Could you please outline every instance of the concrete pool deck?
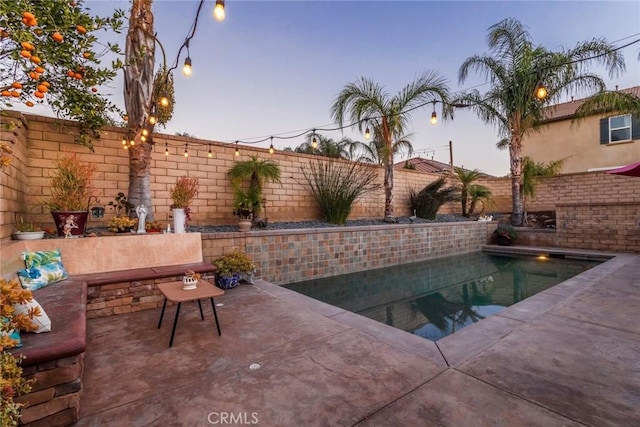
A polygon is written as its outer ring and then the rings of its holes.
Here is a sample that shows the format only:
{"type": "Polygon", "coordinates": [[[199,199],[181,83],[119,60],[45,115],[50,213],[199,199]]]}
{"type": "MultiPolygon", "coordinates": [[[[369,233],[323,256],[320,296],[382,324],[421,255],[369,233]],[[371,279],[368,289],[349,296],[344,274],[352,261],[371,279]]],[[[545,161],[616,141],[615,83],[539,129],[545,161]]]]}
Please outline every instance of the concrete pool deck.
{"type": "Polygon", "coordinates": [[[439,341],[432,342],[263,281],[235,288],[216,300],[223,335],[218,337],[210,306],[204,304],[205,320],[201,321],[196,303],[183,304],[172,349],[168,347],[175,307],[168,307],[162,329],[156,329],[160,309],[89,320],[80,425],[175,426],[241,425],[296,426],[537,425],[640,425],[640,254],[618,254],[614,258],[439,341]],[[261,364],[259,369],[249,368],[254,363],[261,364]]]}

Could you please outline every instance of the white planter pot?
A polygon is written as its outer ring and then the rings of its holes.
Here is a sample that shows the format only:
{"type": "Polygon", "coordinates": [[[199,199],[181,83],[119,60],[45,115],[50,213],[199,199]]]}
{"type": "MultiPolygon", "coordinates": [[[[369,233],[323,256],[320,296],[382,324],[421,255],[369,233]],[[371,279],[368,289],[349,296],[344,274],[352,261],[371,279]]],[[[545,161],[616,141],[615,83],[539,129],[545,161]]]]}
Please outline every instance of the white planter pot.
{"type": "Polygon", "coordinates": [[[186,233],[185,226],[186,216],[185,212],[183,208],[176,208],[172,210],[174,230],[174,233],[186,233]]]}
{"type": "Polygon", "coordinates": [[[15,240],[34,240],[43,239],[44,237],[45,231],[22,232],[19,231],[13,233],[13,236],[15,240]]]}

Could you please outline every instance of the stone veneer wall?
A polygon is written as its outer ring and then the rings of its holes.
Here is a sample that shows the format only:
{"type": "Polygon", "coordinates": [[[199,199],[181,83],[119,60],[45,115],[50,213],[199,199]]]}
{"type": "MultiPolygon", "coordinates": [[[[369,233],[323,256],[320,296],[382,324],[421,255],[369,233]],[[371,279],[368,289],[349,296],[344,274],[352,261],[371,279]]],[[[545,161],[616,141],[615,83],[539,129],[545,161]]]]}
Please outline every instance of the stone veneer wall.
{"type": "Polygon", "coordinates": [[[59,427],[71,425],[79,420],[79,408],[82,386],[82,378],[84,358],[84,352],[78,355],[30,366],[23,367],[23,376],[28,379],[35,379],[31,392],[17,399],[20,402],[28,402],[28,407],[22,410],[21,424],[30,427],[59,427]]]}

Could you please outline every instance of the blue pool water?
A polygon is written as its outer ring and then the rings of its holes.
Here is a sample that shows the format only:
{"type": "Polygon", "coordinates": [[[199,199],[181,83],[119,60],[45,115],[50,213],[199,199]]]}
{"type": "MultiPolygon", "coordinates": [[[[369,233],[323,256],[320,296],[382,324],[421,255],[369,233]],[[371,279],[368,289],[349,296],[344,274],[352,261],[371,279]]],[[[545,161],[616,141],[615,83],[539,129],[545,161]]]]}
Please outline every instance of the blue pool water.
{"type": "Polygon", "coordinates": [[[511,256],[493,255],[478,252],[473,253],[307,281],[286,285],[290,289],[327,303],[435,341],[460,329],[498,312],[509,306],[572,277],[600,263],[596,261],[558,258],[515,257],[511,256]]]}

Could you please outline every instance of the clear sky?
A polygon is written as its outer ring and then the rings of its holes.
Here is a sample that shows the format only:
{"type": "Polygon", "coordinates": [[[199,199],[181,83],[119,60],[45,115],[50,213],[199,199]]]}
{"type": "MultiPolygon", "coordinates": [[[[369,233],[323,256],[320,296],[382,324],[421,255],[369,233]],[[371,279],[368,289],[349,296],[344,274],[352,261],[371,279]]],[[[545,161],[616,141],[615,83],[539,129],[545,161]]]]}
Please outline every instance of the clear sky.
{"type": "MultiPolygon", "coordinates": [[[[576,43],[602,37],[618,46],[640,38],[640,1],[371,1],[226,1],[226,21],[220,23],[212,19],[214,1],[206,0],[195,35],[190,44],[190,56],[193,62],[193,75],[187,79],[179,71],[175,76],[176,103],[174,116],[164,133],[186,132],[199,138],[228,142],[289,133],[331,125],[330,107],[341,88],[362,76],[370,77],[394,94],[425,70],[436,70],[446,77],[453,92],[485,83],[479,76],[471,75],[462,86],[458,84],[458,68],[468,56],[487,53],[487,28],[506,17],[514,17],[527,26],[534,42],[553,50],[575,47],[576,43]]],[[[470,111],[458,110],[453,121],[432,126],[428,123],[432,110],[430,105],[412,113],[412,142],[419,155],[449,163],[448,141],[452,140],[455,165],[501,176],[509,171],[508,153],[495,149],[496,130],[484,124],[470,111]]],[[[167,62],[171,65],[193,21],[198,4],[195,0],[173,1],[154,0],[155,29],[167,53],[167,62]]],[[[608,86],[630,87],[640,84],[639,43],[623,50],[627,67],[626,74],[613,79],[605,75],[608,86]]],[[[129,1],[91,1],[86,3],[95,14],[103,15],[117,7],[129,11],[129,1]]],[[[121,76],[109,89],[118,105],[123,106],[121,76]]],[[[273,140],[277,149],[302,143],[303,137],[291,140],[273,140]]],[[[348,131],[344,135],[365,141],[362,135],[348,131]]],[[[324,135],[341,139],[340,131],[324,135]]],[[[257,146],[268,147],[269,141],[257,146]]],[[[482,93],[487,85],[478,87],[482,93]]]]}

